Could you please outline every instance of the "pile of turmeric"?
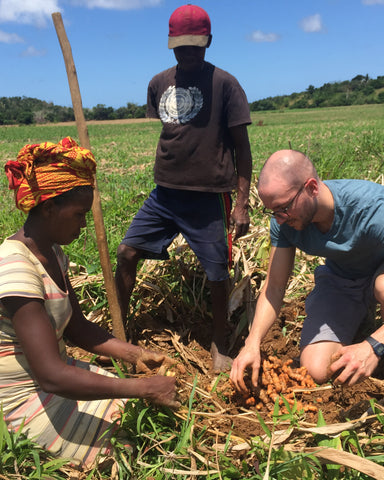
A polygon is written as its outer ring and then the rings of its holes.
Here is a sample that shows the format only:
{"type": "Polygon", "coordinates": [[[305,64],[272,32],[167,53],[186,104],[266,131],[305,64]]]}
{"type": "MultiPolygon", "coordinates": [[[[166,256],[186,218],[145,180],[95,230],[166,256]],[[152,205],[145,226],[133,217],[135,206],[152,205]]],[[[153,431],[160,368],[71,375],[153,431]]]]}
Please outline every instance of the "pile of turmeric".
{"type": "MultiPolygon", "coordinates": [[[[308,373],[305,367],[294,368],[290,367],[294,360],[290,359],[284,362],[275,356],[270,356],[264,360],[263,359],[259,381],[259,386],[256,392],[250,393],[245,399],[245,404],[249,407],[255,406],[256,410],[263,410],[265,407],[269,412],[273,411],[276,399],[279,398],[280,414],[288,413],[287,408],[281,396],[284,396],[288,404],[292,407],[296,401],[297,410],[304,410],[304,412],[312,412],[316,413],[318,409],[314,403],[296,399],[294,390],[299,389],[311,389],[317,387],[314,381],[308,373]]],[[[322,398],[317,398],[315,402],[320,403],[322,398]]]]}

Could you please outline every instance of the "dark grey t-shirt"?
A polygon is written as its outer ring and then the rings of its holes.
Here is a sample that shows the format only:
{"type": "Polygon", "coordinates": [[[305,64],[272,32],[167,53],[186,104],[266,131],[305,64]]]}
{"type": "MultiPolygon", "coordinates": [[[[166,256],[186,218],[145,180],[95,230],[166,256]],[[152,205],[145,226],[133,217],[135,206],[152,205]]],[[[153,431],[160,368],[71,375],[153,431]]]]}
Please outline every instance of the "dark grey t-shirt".
{"type": "Polygon", "coordinates": [[[186,74],[174,67],[157,74],[148,85],[147,117],[160,118],[163,126],[157,148],[154,170],[154,179],[157,184],[170,188],[189,190],[217,192],[227,192],[233,190],[237,183],[236,167],[232,142],[228,128],[251,123],[248,101],[242,87],[233,76],[205,61],[202,71],[195,74],[186,74]]]}

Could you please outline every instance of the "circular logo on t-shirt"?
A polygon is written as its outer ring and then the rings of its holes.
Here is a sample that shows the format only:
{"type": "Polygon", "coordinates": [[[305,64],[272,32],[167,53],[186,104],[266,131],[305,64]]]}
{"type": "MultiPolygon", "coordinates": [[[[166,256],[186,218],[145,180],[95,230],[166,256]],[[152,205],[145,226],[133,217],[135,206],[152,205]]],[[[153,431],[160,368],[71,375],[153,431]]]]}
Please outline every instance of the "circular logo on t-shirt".
{"type": "Polygon", "coordinates": [[[203,105],[203,96],[201,91],[196,87],[181,88],[181,87],[170,86],[162,95],[159,104],[159,115],[162,122],[167,123],[171,123],[182,124],[186,123],[195,117],[201,109],[203,105]]]}

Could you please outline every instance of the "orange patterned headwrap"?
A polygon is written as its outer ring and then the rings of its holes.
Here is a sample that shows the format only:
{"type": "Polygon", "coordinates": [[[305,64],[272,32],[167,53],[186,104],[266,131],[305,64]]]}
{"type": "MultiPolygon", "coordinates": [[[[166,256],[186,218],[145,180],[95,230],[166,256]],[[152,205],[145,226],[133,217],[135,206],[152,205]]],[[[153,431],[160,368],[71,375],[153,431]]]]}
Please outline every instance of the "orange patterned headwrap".
{"type": "Polygon", "coordinates": [[[9,183],[9,188],[15,191],[15,197],[16,207],[26,213],[34,207],[45,200],[59,195],[77,186],[84,186],[89,185],[94,187],[94,175],[96,171],[96,164],[94,156],[89,150],[79,146],[71,137],[66,137],[57,144],[46,142],[39,144],[26,145],[20,150],[16,161],[9,160],[4,167],[9,183]]]}

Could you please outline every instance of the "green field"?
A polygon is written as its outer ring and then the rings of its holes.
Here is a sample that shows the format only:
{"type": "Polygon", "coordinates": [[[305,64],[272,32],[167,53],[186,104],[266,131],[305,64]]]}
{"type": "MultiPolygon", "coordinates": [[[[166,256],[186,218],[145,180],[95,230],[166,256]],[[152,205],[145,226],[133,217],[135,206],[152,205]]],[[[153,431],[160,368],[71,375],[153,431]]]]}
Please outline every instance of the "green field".
{"type": "MultiPolygon", "coordinates": [[[[290,147],[305,152],[315,164],[322,178],[364,178],[376,181],[383,172],[384,156],[384,105],[357,106],[277,112],[253,113],[253,124],[248,128],[253,159],[254,181],[266,157],[276,150],[290,147]]],[[[111,260],[114,264],[116,249],[132,218],[153,186],[152,169],[156,146],[161,126],[158,121],[143,123],[89,125],[88,129],[91,145],[98,164],[97,175],[111,260]]],[[[55,142],[68,135],[78,140],[76,126],[43,125],[39,126],[14,126],[0,127],[0,159],[3,164],[8,160],[16,157],[19,150],[25,143],[38,143],[49,140],[55,142]]],[[[89,227],[79,239],[66,249],[74,262],[85,264],[92,273],[101,271],[94,253],[96,246],[90,214],[89,227]]],[[[0,178],[0,205],[1,239],[10,234],[23,222],[24,216],[14,208],[12,193],[8,191],[6,178],[3,174],[0,178]]],[[[256,222],[259,212],[252,211],[256,222]]]]}
{"type": "MultiPolygon", "coordinates": [[[[277,414],[264,423],[258,413],[256,421],[261,424],[267,436],[251,438],[252,432],[246,437],[252,447],[240,453],[227,451],[233,428],[220,438],[217,430],[207,431],[200,418],[212,418],[212,429],[216,428],[214,419],[221,417],[216,403],[198,390],[197,378],[190,378],[191,394],[181,416],[155,409],[141,401],[128,404],[128,412],[122,420],[123,426],[141,449],[137,460],[128,460],[124,449],[117,448],[114,459],[118,468],[113,478],[120,479],[223,479],[284,480],[301,478],[314,479],[366,480],[370,478],[384,478],[379,470],[371,477],[356,467],[350,468],[330,464],[324,465],[310,453],[305,453],[305,446],[328,447],[339,453],[351,453],[354,457],[364,459],[380,469],[384,462],[382,427],[384,423],[383,407],[373,407],[372,423],[364,430],[351,428],[335,435],[306,434],[305,441],[298,433],[302,416],[294,407],[284,418],[277,414]],[[274,444],[275,430],[292,428],[298,434],[274,444]],[[216,443],[226,444],[222,454],[213,448],[216,443]],[[195,450],[205,452],[205,456],[192,456],[195,450]],[[197,468],[205,474],[192,474],[197,468]],[[172,467],[183,473],[172,473],[172,467]]],[[[338,178],[362,178],[384,183],[384,105],[358,106],[276,112],[254,113],[249,131],[253,161],[251,235],[241,245],[243,255],[238,262],[237,280],[242,277],[246,264],[254,276],[251,280],[252,288],[256,291],[265,272],[265,258],[268,252],[267,220],[262,214],[255,187],[257,176],[264,162],[270,154],[279,149],[292,148],[303,151],[311,158],[323,179],[338,178]]],[[[90,124],[88,128],[92,149],[98,164],[97,176],[112,267],[116,265],[116,249],[132,219],[154,185],[152,171],[155,152],[161,125],[157,120],[143,123],[128,123],[90,124]]],[[[44,455],[30,443],[9,434],[0,419],[0,478],[11,478],[17,466],[21,478],[86,478],[91,480],[112,478],[107,468],[106,473],[96,470],[80,476],[73,476],[60,470],[58,465],[43,461],[44,455]]],[[[160,298],[158,305],[168,293],[179,303],[185,302],[178,311],[179,316],[203,312],[197,304],[207,305],[207,299],[200,296],[196,301],[195,277],[182,281],[178,263],[171,260],[165,276],[158,269],[150,280],[155,287],[146,300],[136,293],[131,302],[143,309],[160,298]]],[[[76,291],[83,301],[82,307],[95,311],[106,304],[91,211],[88,217],[88,226],[77,240],[65,248],[72,262],[85,266],[89,274],[98,274],[99,280],[76,291]]],[[[3,166],[7,160],[16,158],[18,151],[27,143],[56,142],[67,135],[79,140],[75,125],[46,125],[42,126],[0,126],[0,159],[3,166]]],[[[0,207],[1,241],[20,227],[26,216],[16,209],[4,172],[0,177],[0,207]]],[[[297,269],[306,282],[316,262],[303,257],[297,259],[297,269]],[[303,263],[309,264],[305,271],[301,268],[303,263]]],[[[299,282],[290,295],[302,298],[306,291],[299,282]]],[[[320,414],[317,425],[323,426],[320,414]]],[[[219,384],[220,375],[212,390],[219,384]]]]}

